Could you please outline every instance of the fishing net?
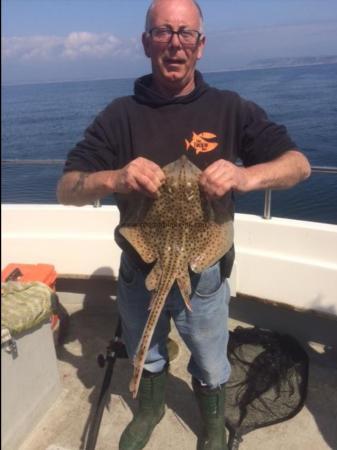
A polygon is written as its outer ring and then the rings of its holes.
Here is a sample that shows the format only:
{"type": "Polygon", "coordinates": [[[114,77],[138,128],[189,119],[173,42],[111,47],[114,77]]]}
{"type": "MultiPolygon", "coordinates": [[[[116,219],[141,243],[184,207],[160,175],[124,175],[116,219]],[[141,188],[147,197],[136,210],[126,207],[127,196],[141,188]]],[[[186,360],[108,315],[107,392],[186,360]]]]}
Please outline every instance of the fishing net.
{"type": "Polygon", "coordinates": [[[228,349],[228,354],[232,369],[231,377],[226,386],[226,425],[229,431],[229,449],[234,450],[238,448],[243,436],[255,429],[274,424],[289,419],[297,414],[303,406],[305,400],[307,388],[309,362],[307,354],[293,337],[262,329],[237,327],[230,335],[228,349]]]}

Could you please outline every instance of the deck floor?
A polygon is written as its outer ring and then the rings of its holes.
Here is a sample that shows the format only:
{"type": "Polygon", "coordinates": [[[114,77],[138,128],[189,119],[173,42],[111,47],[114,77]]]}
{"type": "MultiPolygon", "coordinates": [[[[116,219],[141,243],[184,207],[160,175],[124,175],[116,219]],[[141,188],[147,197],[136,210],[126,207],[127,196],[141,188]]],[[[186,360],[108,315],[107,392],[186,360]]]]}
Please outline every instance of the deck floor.
{"type": "MultiPolygon", "coordinates": [[[[82,450],[90,413],[94,410],[105,371],[97,366],[96,357],[99,352],[105,353],[105,348],[113,333],[117,318],[115,308],[108,312],[91,309],[80,309],[73,305],[68,305],[70,317],[65,343],[57,351],[59,370],[63,392],[19,450],[82,450]]],[[[314,450],[337,449],[337,428],[336,424],[337,402],[337,368],[332,360],[327,360],[325,355],[321,362],[318,357],[311,363],[308,396],[305,406],[297,416],[283,423],[254,431],[246,435],[240,446],[240,450],[314,450]]],[[[173,327],[171,336],[179,342],[179,355],[172,363],[169,377],[166,414],[155,430],[145,449],[150,450],[191,450],[197,448],[201,427],[199,415],[186,368],[189,354],[173,327]]],[[[131,368],[128,360],[117,359],[111,385],[111,397],[110,402],[104,413],[96,446],[97,450],[117,450],[119,437],[131,418],[136,405],[128,390],[128,385],[131,375],[131,368]]],[[[230,319],[231,330],[238,325],[237,321],[230,319]]]]}

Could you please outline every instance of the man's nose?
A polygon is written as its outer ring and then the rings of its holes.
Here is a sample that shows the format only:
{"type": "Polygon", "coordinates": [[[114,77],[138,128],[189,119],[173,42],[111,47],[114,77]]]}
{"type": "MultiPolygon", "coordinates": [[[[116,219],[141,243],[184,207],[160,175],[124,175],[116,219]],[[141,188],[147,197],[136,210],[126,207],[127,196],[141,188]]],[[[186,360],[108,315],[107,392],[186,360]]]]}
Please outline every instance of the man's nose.
{"type": "Polygon", "coordinates": [[[171,39],[169,43],[172,47],[181,47],[181,42],[179,36],[177,32],[175,32],[174,34],[173,32],[171,39]]]}

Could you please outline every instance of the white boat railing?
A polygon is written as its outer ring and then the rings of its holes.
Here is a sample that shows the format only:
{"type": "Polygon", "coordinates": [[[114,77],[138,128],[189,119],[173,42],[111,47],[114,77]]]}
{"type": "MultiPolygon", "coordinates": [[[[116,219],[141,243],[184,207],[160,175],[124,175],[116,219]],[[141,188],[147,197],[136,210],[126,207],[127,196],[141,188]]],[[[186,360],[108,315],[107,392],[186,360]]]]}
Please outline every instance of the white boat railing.
{"type": "MultiPolygon", "coordinates": [[[[265,191],[264,206],[264,211],[263,218],[270,221],[271,217],[272,195],[272,190],[270,189],[266,189],[265,191]]],[[[333,174],[337,175],[337,167],[333,166],[317,166],[313,165],[315,166],[311,166],[312,173],[317,174],[315,173],[333,174]]]]}

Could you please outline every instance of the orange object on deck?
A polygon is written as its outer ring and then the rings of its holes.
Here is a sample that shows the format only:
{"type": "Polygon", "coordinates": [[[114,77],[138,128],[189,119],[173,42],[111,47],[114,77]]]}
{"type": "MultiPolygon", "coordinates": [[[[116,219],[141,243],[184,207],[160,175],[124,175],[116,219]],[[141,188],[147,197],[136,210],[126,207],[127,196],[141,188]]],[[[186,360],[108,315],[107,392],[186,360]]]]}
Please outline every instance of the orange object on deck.
{"type": "Polygon", "coordinates": [[[3,282],[11,280],[16,281],[26,282],[35,281],[39,281],[44,283],[50,287],[51,289],[55,290],[55,286],[57,275],[53,265],[45,264],[29,264],[11,263],[5,267],[1,274],[1,281],[3,282]]]}
{"type": "MultiPolygon", "coordinates": [[[[43,283],[50,287],[55,292],[57,274],[53,265],[45,264],[31,264],[9,263],[1,273],[1,282],[11,281],[27,282],[38,281],[43,283]]],[[[58,339],[58,335],[60,319],[58,315],[54,312],[51,317],[51,326],[54,336],[55,344],[58,339]]]]}

